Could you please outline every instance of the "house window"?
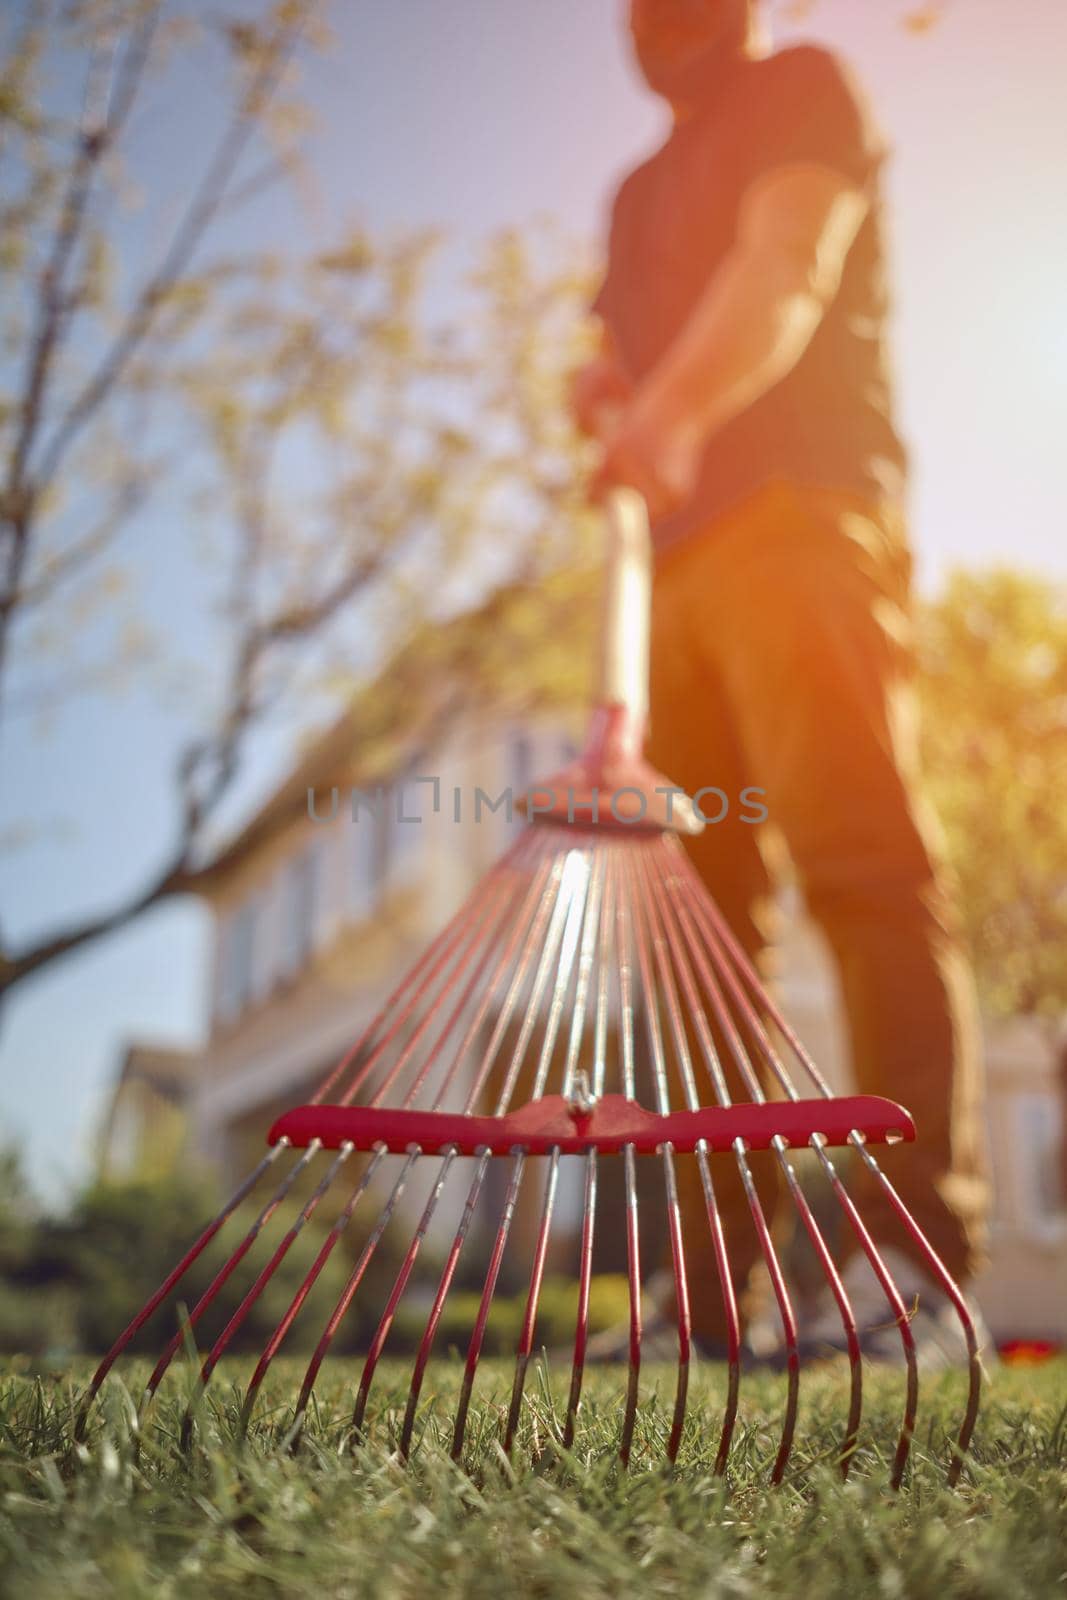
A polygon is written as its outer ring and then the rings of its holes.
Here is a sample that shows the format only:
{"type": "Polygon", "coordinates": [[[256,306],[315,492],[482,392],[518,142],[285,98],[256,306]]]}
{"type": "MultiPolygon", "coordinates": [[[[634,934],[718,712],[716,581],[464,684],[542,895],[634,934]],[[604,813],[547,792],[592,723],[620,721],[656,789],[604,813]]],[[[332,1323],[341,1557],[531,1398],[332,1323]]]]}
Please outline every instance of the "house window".
{"type": "Polygon", "coordinates": [[[402,784],[386,796],[389,831],[388,855],[390,883],[395,887],[409,887],[418,882],[422,861],[422,849],[426,826],[416,800],[410,791],[402,784]]]}
{"type": "Polygon", "coordinates": [[[259,917],[258,901],[250,900],[239,906],[223,924],[220,933],[221,944],[220,953],[217,1007],[217,1014],[222,1021],[232,1021],[241,1013],[251,996],[253,977],[253,963],[259,917]]]}
{"type": "Polygon", "coordinates": [[[282,971],[287,976],[293,976],[305,966],[310,956],[314,943],[319,884],[319,857],[316,849],[309,845],[289,863],[285,873],[282,940],[282,971]]]}
{"type": "Polygon", "coordinates": [[[1063,1215],[1065,1208],[1061,1167],[1062,1107],[1059,1097],[1049,1094],[1025,1093],[1017,1096],[1015,1109],[1016,1157],[1022,1218],[1026,1226],[1039,1231],[1063,1215]]]}
{"type": "Polygon", "coordinates": [[[351,880],[349,890],[349,911],[354,920],[362,920],[374,914],[380,902],[389,842],[389,795],[382,792],[360,805],[351,825],[351,880]]]}

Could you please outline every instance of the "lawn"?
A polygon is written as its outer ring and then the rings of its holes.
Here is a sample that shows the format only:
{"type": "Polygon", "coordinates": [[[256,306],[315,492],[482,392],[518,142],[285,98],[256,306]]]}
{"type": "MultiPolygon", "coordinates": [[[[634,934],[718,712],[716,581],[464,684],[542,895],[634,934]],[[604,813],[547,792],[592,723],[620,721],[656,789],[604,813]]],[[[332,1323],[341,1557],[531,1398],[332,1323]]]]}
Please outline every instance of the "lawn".
{"type": "Polygon", "coordinates": [[[340,1453],[359,1368],[340,1361],[325,1370],[301,1448],[294,1454],[274,1447],[303,1369],[277,1362],[248,1440],[234,1438],[240,1396],[223,1369],[201,1410],[192,1448],[177,1447],[188,1376],[176,1372],[137,1439],[130,1400],[146,1371],[125,1369],[129,1389],[109,1383],[84,1450],[71,1453],[71,1412],[86,1369],[35,1377],[9,1363],[0,1391],[0,1593],[23,1600],[292,1595],[414,1597],[679,1595],[901,1600],[1045,1600],[1067,1588],[1067,1364],[994,1373],[964,1483],[956,1493],[943,1487],[946,1434],[959,1410],[963,1384],[956,1374],[925,1382],[912,1468],[901,1493],[885,1487],[901,1380],[896,1373],[868,1373],[863,1447],[845,1486],[832,1465],[848,1395],[843,1372],[829,1367],[806,1372],[795,1470],[778,1490],[766,1487],[782,1393],[780,1378],[754,1374],[742,1383],[742,1418],[725,1483],[712,1474],[724,1382],[723,1369],[705,1363],[694,1380],[686,1436],[673,1474],[660,1465],[674,1387],[669,1368],[646,1368],[633,1461],[625,1473],[614,1459],[621,1377],[612,1369],[590,1372],[573,1454],[557,1446],[566,1372],[530,1369],[521,1451],[509,1465],[497,1443],[510,1375],[503,1365],[487,1369],[472,1409],[463,1468],[449,1460],[449,1398],[459,1371],[444,1364],[422,1410],[413,1462],[404,1468],[389,1449],[406,1393],[397,1368],[378,1373],[378,1421],[363,1448],[340,1453]]]}

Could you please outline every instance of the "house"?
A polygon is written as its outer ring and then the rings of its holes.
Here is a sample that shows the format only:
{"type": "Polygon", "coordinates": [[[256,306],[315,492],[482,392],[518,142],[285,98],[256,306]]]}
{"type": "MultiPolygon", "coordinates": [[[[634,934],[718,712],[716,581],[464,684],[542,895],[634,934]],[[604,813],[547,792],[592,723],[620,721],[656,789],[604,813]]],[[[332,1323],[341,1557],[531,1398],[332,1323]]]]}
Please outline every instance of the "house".
{"type": "Polygon", "coordinates": [[[187,1145],[189,1100],[193,1082],[202,1068],[198,1053],[156,1044],[131,1044],[123,1056],[98,1141],[98,1172],[104,1182],[122,1182],[149,1177],[172,1170],[187,1145]]]}

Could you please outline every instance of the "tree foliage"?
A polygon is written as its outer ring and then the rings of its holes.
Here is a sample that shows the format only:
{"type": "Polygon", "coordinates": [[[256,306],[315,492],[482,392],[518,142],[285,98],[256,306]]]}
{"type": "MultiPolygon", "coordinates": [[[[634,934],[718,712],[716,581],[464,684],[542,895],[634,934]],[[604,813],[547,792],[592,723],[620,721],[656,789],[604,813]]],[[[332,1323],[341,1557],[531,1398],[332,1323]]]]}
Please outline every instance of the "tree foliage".
{"type": "Polygon", "coordinates": [[[58,7],[41,1],[8,31],[0,81],[0,136],[14,181],[1,220],[0,280],[12,311],[4,329],[0,442],[0,713],[66,713],[80,695],[128,688],[131,670],[177,685],[189,708],[184,741],[173,753],[173,815],[161,818],[157,864],[136,893],[13,949],[0,937],[0,990],[5,990],[196,880],[210,831],[264,725],[309,725],[409,634],[431,643],[436,618],[484,608],[495,586],[529,582],[574,553],[575,450],[559,387],[582,342],[581,277],[569,251],[547,240],[539,252],[513,234],[496,239],[461,283],[451,268],[449,314],[440,312],[442,265],[436,240],[420,234],[374,239],[357,225],[282,252],[250,247],[235,219],[260,190],[297,172],[306,113],[294,75],[318,20],[315,0],[281,0],[238,25],[221,6],[168,20],[153,0],[58,7]],[[230,72],[210,109],[213,138],[193,139],[174,190],[188,195],[157,260],[119,262],[138,120],[150,114],[172,61],[207,75],[221,47],[230,72]],[[199,564],[200,675],[181,659],[189,616],[154,638],[129,582],[129,567],[174,523],[199,564]]]}
{"type": "Polygon", "coordinates": [[[1062,1017],[1067,1004],[1067,592],[1051,583],[1005,569],[978,573],[956,572],[937,601],[926,608],[922,633],[922,678],[925,754],[933,798],[947,834],[951,858],[961,886],[961,902],[984,1004],[993,1012],[1062,1017]]]}

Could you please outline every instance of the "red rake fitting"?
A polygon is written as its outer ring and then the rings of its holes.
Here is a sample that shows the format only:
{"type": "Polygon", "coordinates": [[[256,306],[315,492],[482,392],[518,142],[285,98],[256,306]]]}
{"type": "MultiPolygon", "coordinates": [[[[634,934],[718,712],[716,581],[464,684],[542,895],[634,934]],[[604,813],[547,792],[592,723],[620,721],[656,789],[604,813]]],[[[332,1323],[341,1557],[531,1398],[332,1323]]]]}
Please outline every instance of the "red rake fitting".
{"type": "Polygon", "coordinates": [[[747,1104],[656,1114],[621,1094],[609,1094],[586,1108],[560,1095],[547,1095],[505,1115],[489,1116],[313,1103],[287,1111],[274,1123],[267,1137],[270,1145],[284,1139],[298,1149],[317,1141],[322,1148],[338,1149],[347,1144],[362,1152],[383,1149],[391,1153],[482,1155],[619,1153],[628,1146],[641,1155],[655,1154],[669,1146],[678,1154],[693,1153],[702,1147],[713,1153],[736,1150],[738,1139],[750,1150],[768,1150],[777,1139],[797,1148],[815,1142],[843,1148],[857,1132],[865,1142],[881,1144],[915,1140],[915,1128],[909,1113],[889,1099],[871,1095],[747,1104]]]}

